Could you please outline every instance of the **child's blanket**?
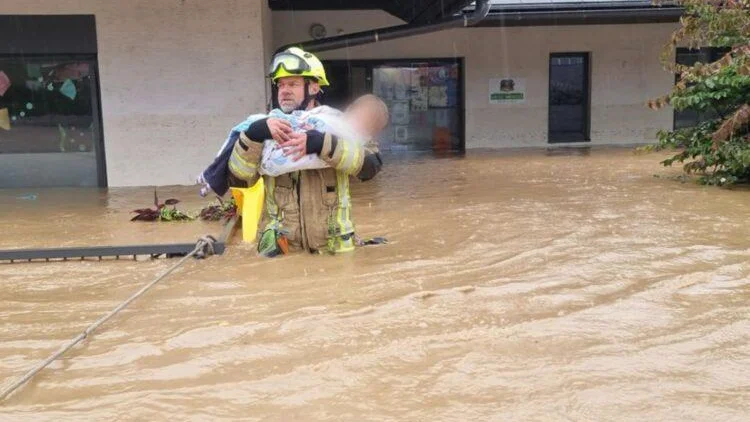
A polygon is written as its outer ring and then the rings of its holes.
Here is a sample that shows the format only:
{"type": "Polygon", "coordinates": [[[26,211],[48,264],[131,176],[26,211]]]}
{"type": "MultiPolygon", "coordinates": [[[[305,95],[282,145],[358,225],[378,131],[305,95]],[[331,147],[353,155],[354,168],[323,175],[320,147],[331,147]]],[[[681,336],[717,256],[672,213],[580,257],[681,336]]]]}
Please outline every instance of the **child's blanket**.
{"type": "MultiPolygon", "coordinates": [[[[316,130],[320,132],[333,134],[350,139],[358,139],[351,126],[344,120],[342,111],[326,106],[320,106],[308,111],[295,111],[289,114],[285,114],[279,110],[274,110],[267,116],[289,121],[294,132],[303,132],[309,130],[316,130]]],[[[289,157],[284,155],[284,150],[273,140],[265,140],[260,169],[260,173],[266,175],[274,177],[287,173],[303,170],[324,168],[329,167],[327,163],[314,154],[308,154],[296,161],[289,157]]]]}
{"type": "MultiPolygon", "coordinates": [[[[222,196],[229,190],[227,179],[229,174],[228,163],[233,147],[241,132],[246,131],[252,123],[263,118],[272,117],[286,120],[290,122],[294,131],[299,132],[313,129],[322,132],[327,132],[350,139],[359,139],[349,124],[345,122],[341,112],[333,108],[325,106],[321,106],[308,111],[295,111],[287,115],[276,108],[267,115],[259,114],[252,115],[234,127],[218,152],[213,163],[199,175],[197,182],[202,185],[200,192],[201,196],[206,196],[210,191],[214,191],[217,195],[222,196]]],[[[283,151],[274,140],[265,140],[263,149],[260,172],[262,174],[274,177],[286,173],[308,169],[327,168],[328,164],[313,154],[306,155],[298,161],[294,161],[289,157],[285,156],[283,151]]]]}

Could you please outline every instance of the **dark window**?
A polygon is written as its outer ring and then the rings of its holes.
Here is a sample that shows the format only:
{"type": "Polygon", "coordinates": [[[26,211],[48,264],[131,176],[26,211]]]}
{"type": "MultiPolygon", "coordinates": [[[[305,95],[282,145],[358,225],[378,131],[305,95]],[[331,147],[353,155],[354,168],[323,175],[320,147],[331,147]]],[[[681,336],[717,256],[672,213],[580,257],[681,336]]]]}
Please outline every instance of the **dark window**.
{"type": "MultiPolygon", "coordinates": [[[[676,52],[676,63],[681,65],[692,66],[698,62],[706,64],[718,60],[727,53],[731,49],[725,48],[715,48],[709,47],[698,49],[678,48],[676,52]]],[[[693,127],[702,122],[718,117],[715,111],[711,110],[702,111],[688,110],[674,111],[674,129],[693,127]]],[[[677,82],[679,78],[676,74],[675,81],[677,82]]]]}
{"type": "Polygon", "coordinates": [[[0,16],[0,33],[5,41],[0,48],[0,169],[0,187],[91,186],[106,186],[100,113],[94,16],[0,16]]]}

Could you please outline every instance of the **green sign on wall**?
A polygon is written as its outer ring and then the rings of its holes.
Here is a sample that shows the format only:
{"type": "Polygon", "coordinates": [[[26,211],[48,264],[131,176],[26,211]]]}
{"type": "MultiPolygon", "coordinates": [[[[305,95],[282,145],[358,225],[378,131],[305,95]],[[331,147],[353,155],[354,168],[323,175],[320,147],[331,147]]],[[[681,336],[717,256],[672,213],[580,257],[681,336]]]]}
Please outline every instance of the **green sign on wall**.
{"type": "Polygon", "coordinates": [[[525,102],[525,79],[507,77],[509,78],[494,79],[490,79],[489,84],[489,100],[490,104],[516,104],[525,102]]]}

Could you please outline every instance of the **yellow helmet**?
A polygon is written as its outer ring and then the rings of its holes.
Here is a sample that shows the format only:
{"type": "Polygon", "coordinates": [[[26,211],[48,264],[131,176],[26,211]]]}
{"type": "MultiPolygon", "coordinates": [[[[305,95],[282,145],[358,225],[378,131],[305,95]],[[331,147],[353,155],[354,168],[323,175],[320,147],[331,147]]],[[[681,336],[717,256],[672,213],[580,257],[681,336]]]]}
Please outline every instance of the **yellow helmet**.
{"type": "Polygon", "coordinates": [[[300,76],[313,78],[317,80],[320,86],[329,86],[323,65],[316,56],[297,47],[291,47],[275,55],[272,61],[269,72],[269,76],[274,83],[279,79],[285,77],[300,76]]]}

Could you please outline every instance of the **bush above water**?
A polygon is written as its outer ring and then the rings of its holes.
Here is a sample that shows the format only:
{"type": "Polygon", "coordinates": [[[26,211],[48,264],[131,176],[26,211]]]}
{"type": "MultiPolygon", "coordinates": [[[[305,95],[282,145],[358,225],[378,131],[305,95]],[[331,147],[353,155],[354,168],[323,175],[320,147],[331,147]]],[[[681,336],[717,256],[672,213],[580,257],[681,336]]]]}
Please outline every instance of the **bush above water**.
{"type": "Polygon", "coordinates": [[[671,167],[675,162],[684,163],[683,170],[689,174],[698,174],[702,183],[717,185],[725,185],[750,182],[750,133],[748,126],[750,122],[750,35],[750,0],[727,1],[684,0],[678,2],[686,9],[680,25],[663,51],[662,60],[668,70],[678,75],[677,81],[671,92],[664,97],[649,101],[649,108],[658,109],[670,105],[679,111],[690,110],[717,116],[706,120],[694,127],[658,132],[658,142],[651,149],[680,149],[679,153],[661,163],[671,167]],[[710,47],[728,48],[729,52],[713,63],[697,63],[692,66],[674,64],[674,50],[679,45],[685,45],[691,48],[710,47]]]}

